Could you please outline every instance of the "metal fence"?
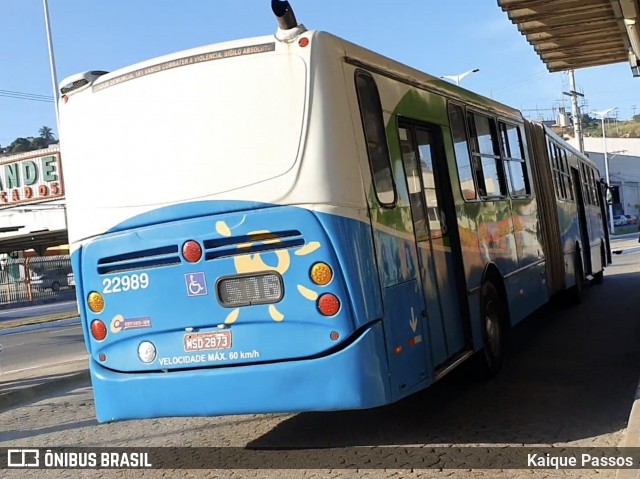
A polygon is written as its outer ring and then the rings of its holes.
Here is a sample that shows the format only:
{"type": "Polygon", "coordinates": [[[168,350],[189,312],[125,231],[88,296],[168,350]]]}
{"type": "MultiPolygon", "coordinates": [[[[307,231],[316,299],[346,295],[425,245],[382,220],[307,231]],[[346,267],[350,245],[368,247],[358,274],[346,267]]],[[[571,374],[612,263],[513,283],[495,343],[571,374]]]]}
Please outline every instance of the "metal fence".
{"type": "Polygon", "coordinates": [[[26,302],[43,299],[64,298],[75,298],[75,284],[69,256],[49,256],[45,257],[17,258],[0,258],[0,305],[26,302]]]}

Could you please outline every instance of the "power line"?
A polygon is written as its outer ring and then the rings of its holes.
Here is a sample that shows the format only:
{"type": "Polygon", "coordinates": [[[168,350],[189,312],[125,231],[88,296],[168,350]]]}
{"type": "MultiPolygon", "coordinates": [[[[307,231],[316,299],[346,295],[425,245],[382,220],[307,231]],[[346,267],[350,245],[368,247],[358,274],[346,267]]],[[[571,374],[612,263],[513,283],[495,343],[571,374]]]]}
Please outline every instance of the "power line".
{"type": "Polygon", "coordinates": [[[9,94],[24,95],[28,96],[37,97],[48,99],[54,98],[48,95],[44,95],[31,93],[23,92],[8,90],[4,90],[0,89],[0,93],[1,92],[9,94]]]}
{"type": "Polygon", "coordinates": [[[549,73],[545,70],[534,74],[525,78],[522,78],[501,87],[491,89],[493,93],[497,93],[517,88],[523,85],[536,82],[541,80],[549,73]]]}
{"type": "Polygon", "coordinates": [[[49,96],[16,91],[6,90],[0,90],[0,97],[4,97],[16,99],[44,102],[53,103],[54,101],[52,96],[49,96]]]}

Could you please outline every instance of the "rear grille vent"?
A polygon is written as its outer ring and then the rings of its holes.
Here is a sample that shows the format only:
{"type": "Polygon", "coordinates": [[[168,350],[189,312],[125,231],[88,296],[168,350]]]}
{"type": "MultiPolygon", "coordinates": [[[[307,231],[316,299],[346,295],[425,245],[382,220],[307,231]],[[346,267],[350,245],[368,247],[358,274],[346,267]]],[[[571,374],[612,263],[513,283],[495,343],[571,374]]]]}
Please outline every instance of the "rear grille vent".
{"type": "Polygon", "coordinates": [[[205,260],[211,260],[224,257],[258,253],[302,246],[305,242],[300,232],[296,230],[287,230],[289,231],[260,233],[234,237],[213,239],[204,241],[205,253],[205,260]]]}
{"type": "Polygon", "coordinates": [[[150,249],[134,252],[121,254],[103,258],[98,261],[98,274],[104,274],[122,272],[146,268],[150,268],[181,264],[181,260],[178,254],[179,249],[177,245],[163,247],[150,249]]]}

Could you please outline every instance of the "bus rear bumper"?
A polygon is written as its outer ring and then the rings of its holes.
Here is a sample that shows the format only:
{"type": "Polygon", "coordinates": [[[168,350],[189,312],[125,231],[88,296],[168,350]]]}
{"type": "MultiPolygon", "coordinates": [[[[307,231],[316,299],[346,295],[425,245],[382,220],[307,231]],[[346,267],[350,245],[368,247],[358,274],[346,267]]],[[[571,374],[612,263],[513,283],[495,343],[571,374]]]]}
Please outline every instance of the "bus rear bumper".
{"type": "Polygon", "coordinates": [[[129,419],[181,416],[208,416],[236,414],[290,412],[370,408],[389,403],[391,399],[382,325],[378,323],[368,329],[355,341],[344,349],[320,358],[256,365],[150,373],[119,373],[105,368],[90,358],[90,369],[94,392],[97,418],[99,422],[129,419]]]}

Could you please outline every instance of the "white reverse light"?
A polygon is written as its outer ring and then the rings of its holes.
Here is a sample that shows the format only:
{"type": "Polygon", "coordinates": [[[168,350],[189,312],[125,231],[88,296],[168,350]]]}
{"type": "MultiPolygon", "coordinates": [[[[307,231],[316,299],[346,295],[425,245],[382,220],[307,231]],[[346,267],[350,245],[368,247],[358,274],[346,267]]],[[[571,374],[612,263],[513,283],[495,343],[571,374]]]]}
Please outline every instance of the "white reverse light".
{"type": "Polygon", "coordinates": [[[154,344],[148,341],[144,341],[139,344],[138,350],[138,355],[141,361],[145,363],[151,363],[155,360],[156,356],[156,348],[154,344]]]}

